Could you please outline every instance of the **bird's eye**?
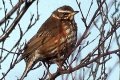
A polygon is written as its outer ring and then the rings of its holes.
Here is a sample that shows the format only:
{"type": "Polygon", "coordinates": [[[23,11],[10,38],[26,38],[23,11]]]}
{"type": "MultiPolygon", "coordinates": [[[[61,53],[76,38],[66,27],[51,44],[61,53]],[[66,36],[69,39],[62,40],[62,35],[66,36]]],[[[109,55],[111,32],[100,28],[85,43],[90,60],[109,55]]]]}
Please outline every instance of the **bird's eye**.
{"type": "Polygon", "coordinates": [[[67,13],[63,13],[64,16],[67,16],[69,14],[67,13]]]}
{"type": "Polygon", "coordinates": [[[59,16],[63,19],[68,19],[69,15],[69,13],[63,13],[59,16]]]}

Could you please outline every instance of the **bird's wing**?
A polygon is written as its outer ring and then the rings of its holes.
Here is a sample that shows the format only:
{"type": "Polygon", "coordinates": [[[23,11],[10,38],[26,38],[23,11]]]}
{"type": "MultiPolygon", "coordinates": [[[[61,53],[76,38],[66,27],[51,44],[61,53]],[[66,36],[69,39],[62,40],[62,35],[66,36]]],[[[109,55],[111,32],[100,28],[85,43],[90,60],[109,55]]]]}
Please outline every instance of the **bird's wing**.
{"type": "Polygon", "coordinates": [[[35,36],[34,35],[26,45],[24,49],[24,52],[22,56],[25,57],[27,56],[39,48],[43,46],[41,45],[45,45],[43,44],[47,45],[49,45],[44,43],[48,42],[47,43],[50,41],[48,40],[52,41],[50,39],[59,33],[58,31],[60,30],[58,30],[60,25],[58,24],[54,24],[55,22],[56,21],[49,21],[47,22],[45,22],[41,27],[35,36]],[[50,25],[48,25],[48,22],[49,22],[50,25]],[[50,24],[53,24],[55,25],[53,27],[53,25],[50,24]]]}

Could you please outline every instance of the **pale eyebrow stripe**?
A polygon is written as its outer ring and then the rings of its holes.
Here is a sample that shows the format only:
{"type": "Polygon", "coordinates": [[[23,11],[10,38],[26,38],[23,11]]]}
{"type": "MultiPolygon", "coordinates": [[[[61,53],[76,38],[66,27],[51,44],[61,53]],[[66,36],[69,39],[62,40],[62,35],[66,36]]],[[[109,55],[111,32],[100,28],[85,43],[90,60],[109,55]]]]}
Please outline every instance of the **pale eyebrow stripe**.
{"type": "Polygon", "coordinates": [[[71,11],[64,10],[60,9],[58,9],[58,12],[64,12],[71,13],[71,11]]]}

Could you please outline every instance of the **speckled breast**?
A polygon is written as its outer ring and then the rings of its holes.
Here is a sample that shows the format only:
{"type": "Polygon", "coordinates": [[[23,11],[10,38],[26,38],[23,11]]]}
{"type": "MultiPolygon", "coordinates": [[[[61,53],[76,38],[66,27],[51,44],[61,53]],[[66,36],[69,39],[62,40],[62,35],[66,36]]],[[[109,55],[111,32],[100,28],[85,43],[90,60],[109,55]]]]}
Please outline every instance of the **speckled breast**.
{"type": "Polygon", "coordinates": [[[70,49],[71,51],[72,47],[73,49],[75,45],[77,40],[77,28],[75,22],[74,24],[74,20],[73,22],[68,21],[64,22],[66,21],[62,22],[62,26],[59,32],[59,34],[52,38],[54,39],[51,39],[51,43],[52,43],[54,44],[50,46],[52,47],[50,51],[50,53],[49,51],[50,56],[54,56],[58,55],[61,56],[68,53],[70,49]]]}

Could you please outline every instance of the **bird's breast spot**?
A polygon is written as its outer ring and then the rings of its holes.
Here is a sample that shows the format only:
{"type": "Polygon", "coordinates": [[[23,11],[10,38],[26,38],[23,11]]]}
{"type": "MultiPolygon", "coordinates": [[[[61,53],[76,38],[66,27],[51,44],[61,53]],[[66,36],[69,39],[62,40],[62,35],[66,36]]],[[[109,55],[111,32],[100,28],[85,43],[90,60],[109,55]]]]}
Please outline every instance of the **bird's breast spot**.
{"type": "Polygon", "coordinates": [[[61,43],[65,41],[66,40],[63,36],[61,39],[61,43]]]}
{"type": "Polygon", "coordinates": [[[70,29],[67,29],[66,32],[66,34],[69,34],[70,33],[70,29]]]}
{"type": "Polygon", "coordinates": [[[74,32],[73,32],[67,36],[67,42],[70,43],[73,41],[77,40],[76,39],[74,32]]]}
{"type": "Polygon", "coordinates": [[[69,38],[75,35],[73,31],[68,35],[68,39],[69,38]]]}
{"type": "Polygon", "coordinates": [[[67,43],[71,43],[72,39],[71,38],[67,40],[67,43]]]}
{"type": "Polygon", "coordinates": [[[67,29],[69,27],[65,24],[63,24],[63,29],[67,29]]]}

